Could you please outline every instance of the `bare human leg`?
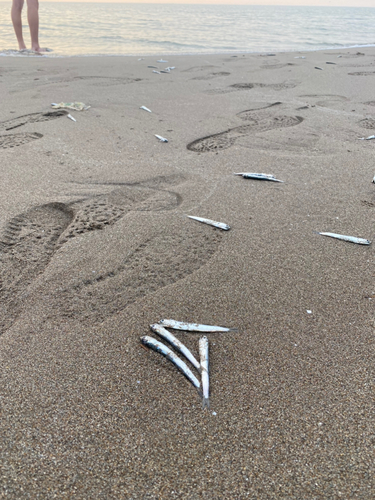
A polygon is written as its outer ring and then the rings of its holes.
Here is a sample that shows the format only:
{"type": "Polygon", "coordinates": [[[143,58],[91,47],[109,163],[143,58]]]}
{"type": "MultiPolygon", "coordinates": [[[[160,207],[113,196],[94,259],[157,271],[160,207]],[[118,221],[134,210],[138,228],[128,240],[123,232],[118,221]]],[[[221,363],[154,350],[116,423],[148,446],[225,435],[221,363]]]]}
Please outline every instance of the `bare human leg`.
{"type": "Polygon", "coordinates": [[[44,51],[40,48],[38,39],[39,25],[39,15],[38,11],[39,7],[39,3],[38,0],[27,0],[27,14],[30,32],[31,38],[31,49],[37,52],[44,51]]]}
{"type": "Polygon", "coordinates": [[[21,17],[24,0],[13,0],[12,5],[11,13],[11,17],[14,29],[17,39],[19,47],[19,50],[26,49],[26,46],[23,39],[22,28],[22,17],[21,17]]]}

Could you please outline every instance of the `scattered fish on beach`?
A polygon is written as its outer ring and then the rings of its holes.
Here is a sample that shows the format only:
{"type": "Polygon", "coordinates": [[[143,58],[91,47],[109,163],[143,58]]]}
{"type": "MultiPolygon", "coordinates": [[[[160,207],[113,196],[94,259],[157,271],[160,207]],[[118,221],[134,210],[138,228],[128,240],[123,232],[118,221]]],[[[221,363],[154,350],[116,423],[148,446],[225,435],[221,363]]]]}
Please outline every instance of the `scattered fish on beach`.
{"type": "Polygon", "coordinates": [[[144,110],[150,113],[152,113],[152,111],[146,107],[145,106],[141,106],[140,109],[144,110]]]}
{"type": "Polygon", "coordinates": [[[234,175],[239,175],[246,179],[252,179],[270,181],[283,183],[285,181],[280,180],[276,178],[272,174],[256,173],[234,173],[234,175]]]}
{"type": "Polygon", "coordinates": [[[147,66],[148,68],[153,69],[158,69],[158,67],[153,66],[149,65],[151,66],[147,66]]]}
{"type": "Polygon", "coordinates": [[[85,105],[84,103],[80,102],[61,102],[59,103],[52,103],[51,106],[55,109],[64,108],[68,109],[72,109],[78,111],[88,110],[91,106],[85,105]]]}
{"type": "Polygon", "coordinates": [[[156,61],[159,63],[166,63],[169,61],[161,59],[156,61]]]}
{"type": "Polygon", "coordinates": [[[158,138],[160,142],[163,142],[168,143],[168,140],[167,139],[162,137],[162,136],[155,134],[154,134],[156,138],[158,138]]]}
{"type": "Polygon", "coordinates": [[[369,136],[365,138],[366,137],[359,138],[359,140],[371,140],[375,139],[375,135],[370,135],[372,136],[369,136]]]}
{"type": "Polygon", "coordinates": [[[191,219],[196,220],[203,223],[207,224],[226,231],[230,229],[230,226],[224,223],[219,222],[204,218],[192,216],[187,216],[191,219]]]}
{"type": "Polygon", "coordinates": [[[160,70],[160,73],[166,74],[170,73],[170,71],[162,70],[160,70]]]}
{"type": "Polygon", "coordinates": [[[314,69],[321,70],[323,70],[323,68],[319,67],[316,66],[314,69]]]}
{"type": "Polygon", "coordinates": [[[169,72],[170,71],[175,69],[175,67],[166,67],[168,68],[164,68],[164,70],[169,72]]]}
{"type": "Polygon", "coordinates": [[[160,74],[161,74],[160,71],[154,70],[153,69],[153,73],[160,74]]]}
{"type": "Polygon", "coordinates": [[[159,336],[168,342],[172,347],[179,352],[200,372],[201,370],[201,365],[196,359],[189,349],[183,344],[171,333],[167,330],[160,324],[150,324],[150,329],[159,336]]]}
{"type": "Polygon", "coordinates": [[[208,339],[205,335],[199,339],[199,347],[200,361],[201,371],[202,393],[203,398],[202,405],[203,410],[206,406],[209,410],[210,407],[209,400],[209,344],[208,339]]]}
{"type": "Polygon", "coordinates": [[[370,245],[371,243],[370,241],[366,239],[349,236],[332,233],[326,232],[318,232],[318,234],[346,241],[357,244],[366,245],[370,245]]]}
{"type": "Polygon", "coordinates": [[[141,338],[141,344],[161,354],[174,364],[177,368],[193,385],[197,389],[200,396],[202,396],[201,391],[201,385],[199,381],[191,371],[188,367],[185,362],[180,359],[175,353],[164,344],[149,336],[145,336],[141,338]]]}
{"type": "Polygon", "coordinates": [[[234,332],[238,330],[235,328],[231,328],[209,325],[190,323],[181,322],[171,319],[163,319],[158,322],[164,327],[179,330],[195,332],[208,333],[219,333],[234,332]]]}
{"type": "Polygon", "coordinates": [[[144,60],[144,58],[139,58],[138,61],[140,61],[144,60]]]}
{"type": "Polygon", "coordinates": [[[337,64],[333,62],[326,62],[326,64],[335,65],[337,64]]]}
{"type": "Polygon", "coordinates": [[[306,57],[304,56],[296,56],[293,58],[298,59],[306,59],[306,57]]]}

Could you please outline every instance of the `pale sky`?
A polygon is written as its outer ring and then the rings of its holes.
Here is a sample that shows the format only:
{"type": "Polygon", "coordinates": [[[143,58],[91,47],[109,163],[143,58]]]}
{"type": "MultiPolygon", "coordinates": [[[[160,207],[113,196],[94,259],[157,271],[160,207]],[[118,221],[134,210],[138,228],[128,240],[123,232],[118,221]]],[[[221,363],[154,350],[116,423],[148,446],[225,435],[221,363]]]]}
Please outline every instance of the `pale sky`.
{"type": "Polygon", "coordinates": [[[358,7],[371,7],[375,8],[375,0],[140,0],[136,1],[128,0],[46,0],[54,2],[69,1],[111,3],[137,3],[139,4],[156,3],[200,4],[219,4],[242,5],[278,5],[311,6],[335,6],[358,7]]]}

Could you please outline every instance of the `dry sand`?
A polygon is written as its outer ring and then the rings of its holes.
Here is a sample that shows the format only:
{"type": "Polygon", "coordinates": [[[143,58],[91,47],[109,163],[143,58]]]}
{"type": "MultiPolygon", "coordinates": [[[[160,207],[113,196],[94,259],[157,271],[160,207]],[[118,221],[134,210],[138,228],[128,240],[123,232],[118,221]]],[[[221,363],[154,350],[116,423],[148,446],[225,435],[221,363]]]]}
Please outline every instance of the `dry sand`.
{"type": "MultiPolygon", "coordinates": [[[[0,243],[1,287],[0,324],[1,498],[154,499],[299,499],[374,498],[374,301],[374,249],[319,236],[316,231],[328,231],[375,240],[374,141],[357,140],[375,133],[375,48],[314,53],[170,56],[167,64],[159,64],[156,57],[1,58],[0,167],[0,243]],[[165,358],[140,346],[139,337],[149,333],[148,325],[164,317],[239,328],[237,333],[210,335],[211,411],[203,411],[196,391],[165,358]],[[92,107],[86,112],[71,112],[77,121],[50,114],[50,102],[83,101],[92,107]],[[239,171],[272,173],[284,184],[246,180],[232,174],[239,171]],[[232,229],[227,233],[186,218],[190,214],[228,223],[232,229]],[[176,66],[170,74],[155,74],[148,66],[176,66]],[[157,141],[155,133],[170,139],[168,144],[157,141]],[[143,105],[153,110],[151,114],[139,109],[143,105]]],[[[199,334],[178,333],[179,337],[197,354],[199,334]]]]}

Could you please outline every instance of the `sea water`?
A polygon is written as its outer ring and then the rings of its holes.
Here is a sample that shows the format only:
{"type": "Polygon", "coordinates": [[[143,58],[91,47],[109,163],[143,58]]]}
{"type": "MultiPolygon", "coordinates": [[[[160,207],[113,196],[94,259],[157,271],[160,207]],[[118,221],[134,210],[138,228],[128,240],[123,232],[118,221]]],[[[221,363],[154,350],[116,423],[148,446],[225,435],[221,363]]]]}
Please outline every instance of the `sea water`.
{"type": "MultiPolygon", "coordinates": [[[[48,56],[105,55],[193,54],[300,51],[375,45],[375,8],[278,6],[147,4],[123,3],[54,3],[41,0],[40,5],[40,46],[54,49],[48,56]]],[[[0,54],[12,55],[17,46],[10,17],[10,2],[0,2],[0,54]]],[[[30,37],[27,24],[26,3],[23,18],[25,43],[30,47],[30,37]]]]}

